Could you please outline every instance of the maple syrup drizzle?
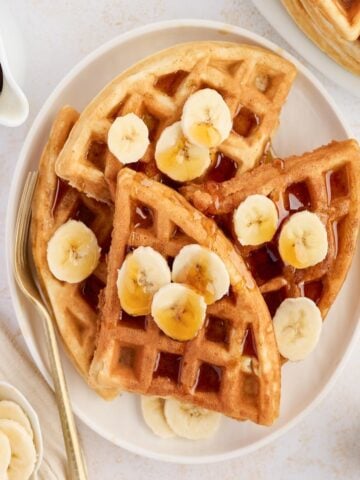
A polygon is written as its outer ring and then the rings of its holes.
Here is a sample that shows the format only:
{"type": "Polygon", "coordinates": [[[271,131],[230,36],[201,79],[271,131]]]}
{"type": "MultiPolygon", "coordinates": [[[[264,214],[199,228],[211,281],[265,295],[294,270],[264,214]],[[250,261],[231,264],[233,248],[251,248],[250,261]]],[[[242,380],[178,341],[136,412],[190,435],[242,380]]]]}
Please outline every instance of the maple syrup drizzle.
{"type": "Polygon", "coordinates": [[[100,244],[101,252],[102,255],[107,255],[110,250],[111,245],[111,241],[112,237],[111,234],[112,233],[108,234],[100,244]]]}
{"type": "Polygon", "coordinates": [[[245,355],[254,357],[258,357],[257,353],[256,344],[252,328],[249,325],[246,330],[243,342],[243,350],[242,354],[245,355]]]}
{"type": "Polygon", "coordinates": [[[151,142],[155,140],[156,135],[159,123],[159,120],[149,112],[144,112],[142,116],[141,117],[146,125],[148,129],[149,133],[149,139],[151,142]]]}
{"type": "Polygon", "coordinates": [[[159,352],[156,359],[154,370],[154,378],[160,377],[164,377],[168,378],[174,382],[179,384],[180,378],[182,360],[182,356],[180,355],[164,352],[159,352]]]}
{"type": "Polygon", "coordinates": [[[134,221],[134,228],[145,228],[143,229],[150,228],[153,224],[153,214],[151,209],[144,205],[138,206],[137,206],[135,210],[134,221]]]}
{"type": "Polygon", "coordinates": [[[206,392],[218,392],[220,389],[222,377],[222,369],[221,367],[206,363],[202,363],[198,371],[197,378],[194,387],[195,391],[206,392]]]}
{"type": "Polygon", "coordinates": [[[269,310],[271,316],[272,318],[275,314],[277,309],[285,298],[287,297],[287,291],[286,287],[283,287],[278,290],[269,292],[267,292],[263,293],[263,296],[269,310]]]}
{"type": "Polygon", "coordinates": [[[237,134],[246,138],[253,133],[253,131],[257,128],[260,123],[260,117],[246,107],[240,106],[237,114],[233,120],[233,129],[237,134]]]}
{"type": "Polygon", "coordinates": [[[209,316],[206,323],[205,328],[205,336],[207,340],[218,343],[222,343],[227,344],[229,343],[228,332],[228,322],[225,320],[220,318],[209,316]]]}
{"type": "Polygon", "coordinates": [[[174,96],[180,85],[184,79],[188,76],[188,72],[182,70],[178,70],[165,75],[160,77],[155,84],[155,88],[160,90],[167,95],[171,97],[174,96]]]}
{"type": "Polygon", "coordinates": [[[274,278],[282,275],[283,267],[284,265],[280,256],[276,244],[268,243],[261,248],[253,251],[249,255],[247,262],[248,266],[250,269],[254,278],[259,286],[274,278]]]}
{"type": "Polygon", "coordinates": [[[293,212],[298,211],[302,209],[307,209],[308,211],[311,207],[311,200],[310,196],[309,191],[305,182],[295,183],[290,185],[287,189],[285,195],[285,207],[289,212],[293,212]]]}
{"type": "Polygon", "coordinates": [[[212,168],[207,172],[206,176],[205,181],[213,181],[219,183],[229,180],[235,176],[238,168],[238,164],[232,159],[226,156],[221,152],[216,152],[216,160],[212,168]]]}
{"type": "Polygon", "coordinates": [[[104,282],[103,282],[98,278],[94,275],[91,275],[81,283],[80,287],[80,291],[82,296],[91,308],[95,311],[97,311],[98,307],[99,295],[101,291],[105,286],[104,282]]]}
{"type": "Polygon", "coordinates": [[[57,208],[59,204],[65,195],[67,191],[71,189],[71,188],[68,183],[64,181],[59,178],[57,178],[57,182],[56,184],[54,197],[51,212],[51,214],[54,215],[57,208]]]}
{"type": "Polygon", "coordinates": [[[90,227],[94,220],[95,220],[96,214],[92,211],[84,204],[80,202],[74,212],[72,216],[72,219],[83,222],[86,226],[90,227]]]}
{"type": "Polygon", "coordinates": [[[326,178],[326,187],[327,191],[328,203],[329,205],[333,199],[344,197],[348,195],[348,183],[347,172],[346,167],[341,167],[343,168],[333,171],[333,170],[326,173],[325,180],[326,178]]]}
{"type": "Polygon", "coordinates": [[[147,320],[146,316],[132,316],[128,314],[123,310],[121,310],[119,316],[119,322],[124,326],[136,329],[140,329],[145,330],[147,326],[147,320]]]}
{"type": "Polygon", "coordinates": [[[323,283],[321,279],[320,280],[316,280],[309,282],[303,282],[299,284],[301,295],[311,299],[312,300],[313,300],[317,305],[320,300],[322,295],[323,289],[323,283]]]}

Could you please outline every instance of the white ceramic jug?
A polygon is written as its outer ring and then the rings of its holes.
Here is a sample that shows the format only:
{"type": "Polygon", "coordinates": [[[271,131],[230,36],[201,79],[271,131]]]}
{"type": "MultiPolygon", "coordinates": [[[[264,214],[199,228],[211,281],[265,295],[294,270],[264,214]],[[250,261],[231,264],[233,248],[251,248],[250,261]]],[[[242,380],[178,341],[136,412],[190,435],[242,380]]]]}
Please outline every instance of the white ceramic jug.
{"type": "Polygon", "coordinates": [[[13,127],[18,126],[26,120],[29,112],[29,105],[25,96],[17,82],[21,80],[22,75],[24,71],[24,56],[22,51],[20,37],[14,21],[5,3],[1,0],[0,3],[0,60],[2,75],[2,89],[0,93],[0,125],[13,127]]]}

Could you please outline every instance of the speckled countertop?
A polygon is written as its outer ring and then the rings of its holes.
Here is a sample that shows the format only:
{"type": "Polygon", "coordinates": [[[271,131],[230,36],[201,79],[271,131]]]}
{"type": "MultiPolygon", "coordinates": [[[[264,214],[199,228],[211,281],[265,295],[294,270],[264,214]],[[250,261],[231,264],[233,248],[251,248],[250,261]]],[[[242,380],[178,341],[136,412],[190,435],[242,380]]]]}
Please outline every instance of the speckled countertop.
{"type": "MultiPolygon", "coordinates": [[[[14,335],[20,335],[12,307],[5,275],[4,243],[6,206],[10,182],[18,154],[29,126],[46,98],[63,76],[81,59],[96,47],[120,33],[149,22],[177,18],[207,18],[236,24],[266,37],[298,56],[260,15],[249,0],[121,0],[0,0],[7,2],[23,33],[27,52],[28,65],[24,89],[30,101],[31,115],[25,126],[13,130],[0,127],[0,267],[2,274],[0,278],[0,315],[2,320],[8,323],[14,335]]],[[[80,429],[88,460],[91,479],[111,480],[123,478],[163,480],[170,477],[174,480],[203,478],[209,480],[221,478],[225,480],[240,478],[248,480],[283,479],[335,479],[348,480],[360,478],[360,381],[360,351],[359,347],[352,355],[345,371],[329,395],[307,418],[285,435],[270,445],[245,457],[219,464],[200,466],[189,466],[166,464],[141,458],[111,445],[80,423],[80,429]]],[[[360,100],[350,95],[310,67],[316,74],[336,101],[357,138],[360,139],[360,100]]]]}

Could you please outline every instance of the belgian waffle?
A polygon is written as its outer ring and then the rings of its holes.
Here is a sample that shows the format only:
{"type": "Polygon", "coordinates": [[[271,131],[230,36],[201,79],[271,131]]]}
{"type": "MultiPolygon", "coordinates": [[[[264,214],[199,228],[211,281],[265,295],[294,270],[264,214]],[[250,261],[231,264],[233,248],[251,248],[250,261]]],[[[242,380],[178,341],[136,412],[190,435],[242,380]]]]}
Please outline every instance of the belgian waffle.
{"type": "Polygon", "coordinates": [[[360,0],[281,0],[295,21],[308,37],[316,43],[320,48],[341,65],[356,74],[360,75],[360,0]]]}
{"type": "MultiPolygon", "coordinates": [[[[52,127],[49,139],[41,157],[39,169],[39,176],[32,207],[32,216],[31,233],[33,257],[41,287],[54,313],[58,329],[67,351],[73,362],[86,381],[88,380],[89,368],[94,353],[98,314],[97,306],[99,290],[104,287],[106,280],[106,269],[105,256],[102,256],[101,261],[94,274],[80,284],[71,284],[57,280],[50,272],[47,261],[47,243],[57,229],[70,218],[75,218],[84,222],[94,231],[104,254],[110,244],[113,211],[111,207],[88,198],[58,178],[55,173],[55,161],[78,117],[78,113],[70,107],[64,107],[58,114],[52,127]]],[[[93,384],[98,393],[105,397],[111,397],[117,392],[100,388],[93,384]]]]}
{"type": "Polygon", "coordinates": [[[210,184],[203,186],[192,185],[183,188],[182,193],[200,210],[212,216],[232,240],[244,258],[262,293],[272,316],[285,297],[307,296],[316,302],[324,318],[344,282],[355,249],[360,219],[360,148],[354,140],[341,142],[335,142],[299,157],[294,156],[284,160],[276,159],[271,163],[261,165],[238,178],[219,185],[210,184]],[[328,254],[324,261],[312,267],[300,270],[283,264],[277,249],[277,233],[272,242],[254,247],[240,245],[233,230],[232,221],[232,213],[242,201],[251,194],[264,194],[276,203],[279,213],[279,228],[283,221],[296,211],[307,209],[317,213],[326,225],[329,244],[328,254]]]}
{"type": "Polygon", "coordinates": [[[114,198],[116,187],[116,178],[121,165],[107,149],[107,136],[109,129],[116,117],[132,112],[143,118],[150,131],[150,145],[144,156],[134,167],[159,180],[160,175],[154,161],[154,146],[163,129],[180,118],[184,102],[195,91],[208,86],[220,92],[230,108],[234,121],[233,130],[228,139],[219,146],[218,158],[214,158],[214,166],[224,158],[232,175],[252,168],[260,159],[278,125],[280,112],[296,74],[295,67],[280,56],[258,47],[224,42],[195,42],[175,46],[143,60],[117,77],[97,95],[83,112],[58,158],[55,173],[80,191],[100,201],[109,202],[114,198]]]}
{"type": "Polygon", "coordinates": [[[280,363],[268,309],[256,285],[241,258],[213,221],[197,211],[177,192],[127,168],[120,171],[118,179],[112,242],[109,257],[107,285],[102,296],[101,318],[98,345],[91,368],[91,375],[95,382],[107,388],[117,388],[137,393],[176,397],[180,400],[221,412],[227,415],[241,420],[248,419],[261,424],[271,424],[278,415],[280,392],[280,363]],[[140,245],[153,247],[166,257],[170,263],[182,247],[190,243],[197,243],[214,251],[222,258],[230,274],[231,290],[229,295],[208,307],[206,324],[195,339],[187,342],[175,341],[163,334],[150,316],[132,317],[121,310],[116,287],[117,272],[128,252],[140,245]]]}

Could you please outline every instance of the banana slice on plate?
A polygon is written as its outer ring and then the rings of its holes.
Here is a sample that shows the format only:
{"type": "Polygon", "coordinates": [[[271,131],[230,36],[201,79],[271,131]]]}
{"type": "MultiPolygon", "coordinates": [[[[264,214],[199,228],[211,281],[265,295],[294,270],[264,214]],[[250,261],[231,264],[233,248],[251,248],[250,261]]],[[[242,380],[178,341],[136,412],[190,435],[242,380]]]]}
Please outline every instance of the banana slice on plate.
{"type": "Polygon", "coordinates": [[[230,277],[225,265],[218,255],[206,248],[196,244],[191,244],[182,248],[174,260],[172,270],[172,280],[175,282],[189,285],[204,297],[207,304],[213,303],[221,298],[228,292],[230,284],[230,277]]]}
{"type": "Polygon", "coordinates": [[[167,423],[176,434],[187,439],[196,440],[205,439],[211,437],[217,430],[220,424],[221,414],[189,404],[179,402],[179,401],[173,398],[167,398],[165,401],[164,411],[167,423]]]}
{"type": "Polygon", "coordinates": [[[0,480],[8,480],[8,476],[7,474],[8,470],[11,460],[11,448],[9,440],[5,434],[0,430],[0,480]]]}
{"type": "Polygon", "coordinates": [[[34,470],[36,461],[36,450],[32,439],[24,427],[12,420],[0,419],[0,431],[5,434],[9,441],[11,450],[11,460],[7,470],[8,480],[28,480],[34,470]]]}
{"type": "Polygon", "coordinates": [[[160,397],[152,396],[141,396],[141,406],[143,417],[145,422],[152,431],[157,435],[162,438],[171,438],[175,436],[174,432],[171,429],[168,425],[164,413],[164,409],[165,399],[160,397]]]}
{"type": "Polygon", "coordinates": [[[284,262],[298,269],[306,268],[315,265],[325,259],[328,251],[328,242],[326,229],[324,225],[316,214],[308,211],[302,211],[292,215],[286,222],[281,230],[279,238],[279,252],[284,262]]]}
{"type": "Polygon", "coordinates": [[[186,341],[195,337],[201,328],[204,322],[206,313],[206,304],[203,297],[187,286],[176,283],[171,283],[161,288],[154,296],[151,309],[151,314],[155,322],[164,333],[175,340],[186,341]]]}
{"type": "Polygon", "coordinates": [[[128,314],[136,316],[149,314],[151,310],[151,305],[154,294],[162,287],[171,282],[171,274],[170,269],[166,261],[162,255],[151,247],[145,247],[141,246],[136,249],[127,256],[118,273],[117,288],[121,306],[128,314]]]}
{"type": "Polygon", "coordinates": [[[159,170],[175,181],[183,182],[192,180],[202,175],[210,166],[211,160],[209,149],[189,143],[183,134],[180,121],[164,129],[157,143],[155,151],[155,158],[157,166],[159,170]]]}
{"type": "Polygon", "coordinates": [[[95,269],[98,264],[100,253],[100,249],[95,235],[84,223],[74,220],[70,220],[58,228],[48,243],[47,252],[47,259],[50,270],[57,279],[71,283],[77,283],[82,281],[90,275],[95,269]]]}
{"type": "Polygon", "coordinates": [[[145,153],[149,144],[149,131],[144,121],[133,113],[128,113],[130,114],[116,118],[109,130],[108,135],[108,146],[111,153],[123,164],[129,164],[139,161],[145,153]]]}
{"type": "MultiPolygon", "coordinates": [[[[33,438],[33,431],[29,420],[27,416],[21,407],[16,403],[12,401],[6,400],[2,400],[0,403],[0,418],[3,419],[13,420],[17,422],[25,428],[29,435],[33,438]]],[[[1,480],[1,476],[0,479],[1,480]]]]}
{"type": "Polygon", "coordinates": [[[278,221],[278,211],[273,201],[264,195],[255,194],[248,197],[238,206],[234,213],[233,219],[234,229],[240,244],[244,246],[249,245],[258,245],[270,241],[273,237],[277,229],[278,221]]]}
{"type": "Polygon", "coordinates": [[[189,141],[193,144],[209,148],[216,147],[228,137],[232,128],[232,120],[231,113],[228,106],[221,95],[215,90],[209,88],[205,88],[196,92],[190,96],[184,104],[181,123],[184,134],[189,141]]]}
{"type": "Polygon", "coordinates": [[[274,330],[279,352],[286,358],[292,361],[302,360],[313,351],[319,339],[322,327],[322,319],[320,310],[317,306],[310,298],[303,297],[297,298],[289,298],[284,300],[278,308],[273,319],[274,330]]]}

